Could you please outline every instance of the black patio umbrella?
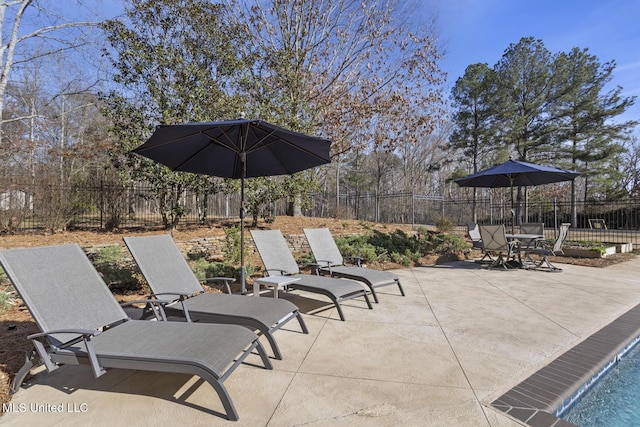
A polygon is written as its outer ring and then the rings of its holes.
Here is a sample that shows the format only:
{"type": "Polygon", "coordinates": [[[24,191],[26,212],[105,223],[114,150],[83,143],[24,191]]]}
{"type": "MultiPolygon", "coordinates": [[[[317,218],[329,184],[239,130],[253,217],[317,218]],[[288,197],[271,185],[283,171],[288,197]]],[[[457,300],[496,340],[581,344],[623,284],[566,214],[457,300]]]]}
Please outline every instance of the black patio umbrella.
{"type": "MultiPolygon", "coordinates": [[[[512,192],[513,187],[528,186],[535,186],[552,183],[574,180],[580,173],[575,171],[562,169],[520,161],[509,159],[510,160],[487,169],[465,177],[454,180],[461,187],[472,187],[493,188],[510,187],[512,192]]],[[[511,198],[512,212],[514,207],[513,195],[512,193],[511,198]]]]}
{"type": "Polygon", "coordinates": [[[175,171],[182,171],[221,177],[241,179],[241,290],[245,294],[244,223],[244,179],[252,177],[285,175],[291,174],[330,162],[329,154],[331,141],[288,130],[261,120],[238,119],[226,121],[189,123],[173,125],[160,125],[146,142],[132,151],[164,165],[175,171]]]}
{"type": "Polygon", "coordinates": [[[502,187],[533,186],[565,181],[570,181],[579,176],[579,172],[555,168],[521,161],[516,161],[511,159],[506,162],[497,165],[490,168],[462,178],[456,179],[455,182],[462,187],[473,187],[496,188],[502,187]]]}

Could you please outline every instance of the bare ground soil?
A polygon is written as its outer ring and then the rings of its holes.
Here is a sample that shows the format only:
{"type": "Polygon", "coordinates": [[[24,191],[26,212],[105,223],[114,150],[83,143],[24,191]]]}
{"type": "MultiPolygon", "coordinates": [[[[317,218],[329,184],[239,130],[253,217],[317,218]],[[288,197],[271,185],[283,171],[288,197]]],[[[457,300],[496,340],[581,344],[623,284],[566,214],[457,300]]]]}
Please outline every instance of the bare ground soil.
{"type": "MultiPolygon", "coordinates": [[[[32,344],[25,336],[39,331],[28,311],[19,298],[8,308],[0,312],[0,403],[10,402],[9,384],[24,362],[25,354],[32,349],[32,344]]],[[[68,243],[78,243],[82,248],[108,244],[121,243],[123,237],[137,235],[167,233],[164,229],[137,229],[107,232],[68,231],[52,234],[0,235],[0,247],[4,248],[41,246],[68,243]]],[[[414,231],[410,225],[383,224],[351,220],[339,220],[323,218],[291,217],[277,217],[273,224],[259,223],[259,228],[279,229],[285,234],[301,234],[303,228],[328,227],[334,235],[358,233],[365,233],[372,230],[388,233],[399,229],[406,232],[414,231]]],[[[207,227],[196,227],[180,228],[171,232],[175,240],[184,241],[205,237],[224,236],[224,228],[234,224],[233,220],[214,223],[207,227]]],[[[552,258],[552,262],[602,267],[631,259],[636,254],[617,254],[609,257],[593,259],[560,257],[552,258]]],[[[426,256],[421,261],[422,265],[435,264],[443,259],[436,256],[426,256]]],[[[116,294],[116,298],[121,301],[139,298],[141,294],[116,294]]],[[[388,269],[402,267],[387,262],[384,266],[379,265],[371,267],[388,269]]],[[[481,257],[480,252],[465,255],[470,258],[481,257]]],[[[219,289],[208,289],[214,293],[219,289]]]]}

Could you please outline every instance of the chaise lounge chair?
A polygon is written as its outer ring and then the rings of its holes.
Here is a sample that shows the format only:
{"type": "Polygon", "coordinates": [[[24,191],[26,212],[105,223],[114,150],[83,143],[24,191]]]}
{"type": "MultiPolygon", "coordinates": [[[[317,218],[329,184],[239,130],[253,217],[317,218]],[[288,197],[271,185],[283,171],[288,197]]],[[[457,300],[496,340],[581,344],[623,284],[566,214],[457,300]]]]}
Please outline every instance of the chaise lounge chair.
{"type": "Polygon", "coordinates": [[[31,335],[35,349],[28,353],[26,362],[13,380],[11,391],[16,392],[33,365],[34,359],[39,358],[49,372],[64,364],[89,364],[96,378],[104,374],[106,368],[113,368],[190,374],[198,376],[209,383],[216,390],[229,420],[238,420],[238,414],[223,383],[254,349],[258,351],[266,369],[272,369],[271,362],[259,341],[259,337],[248,329],[237,325],[221,325],[135,320],[130,319],[111,293],[81,248],[76,244],[35,248],[4,250],[0,251],[0,262],[42,332],[31,335]]]}
{"type": "Polygon", "coordinates": [[[294,277],[301,279],[287,285],[287,289],[295,289],[324,295],[330,298],[334,304],[342,321],[346,320],[340,304],[343,301],[363,296],[369,309],[373,309],[366,291],[359,283],[352,281],[301,273],[297,264],[280,230],[251,230],[251,234],[266,270],[265,275],[278,275],[294,277]]]}
{"type": "MultiPolygon", "coordinates": [[[[152,298],[167,299],[171,300],[170,304],[163,305],[164,311],[169,315],[184,317],[188,321],[201,321],[214,323],[235,324],[247,327],[265,336],[271,345],[275,358],[282,359],[282,354],[272,334],[289,321],[296,317],[304,334],[309,332],[297,306],[286,300],[263,299],[259,300],[245,296],[209,293],[204,290],[170,235],[165,235],[125,237],[124,241],[152,290],[152,298]]],[[[231,279],[219,278],[226,281],[231,279]]]]}
{"type": "Polygon", "coordinates": [[[318,229],[305,229],[303,230],[315,259],[319,266],[319,272],[328,274],[334,277],[340,277],[363,282],[369,287],[374,300],[377,304],[379,302],[375,289],[383,286],[398,285],[401,295],[405,295],[398,276],[390,272],[364,268],[357,266],[348,266],[346,265],[337,245],[331,234],[329,229],[324,228],[318,229]]]}

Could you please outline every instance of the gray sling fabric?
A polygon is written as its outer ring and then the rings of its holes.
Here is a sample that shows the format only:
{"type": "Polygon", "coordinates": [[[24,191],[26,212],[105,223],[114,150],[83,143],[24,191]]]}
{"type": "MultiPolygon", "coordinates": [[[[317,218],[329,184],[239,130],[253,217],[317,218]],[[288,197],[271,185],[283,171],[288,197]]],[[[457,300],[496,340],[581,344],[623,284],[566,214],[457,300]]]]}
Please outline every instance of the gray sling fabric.
{"type": "Polygon", "coordinates": [[[402,295],[405,295],[398,276],[390,272],[345,265],[344,260],[335,241],[332,236],[329,229],[325,228],[318,229],[304,229],[304,232],[314,257],[319,265],[320,271],[327,273],[335,277],[342,277],[363,282],[369,287],[375,302],[379,302],[375,289],[384,286],[393,285],[397,285],[402,295]]]}
{"type": "Polygon", "coordinates": [[[0,251],[0,261],[13,285],[29,309],[42,332],[28,337],[34,341],[35,350],[28,355],[27,361],[14,380],[10,390],[16,392],[38,356],[50,372],[60,364],[90,364],[96,376],[104,374],[106,368],[115,368],[191,374],[199,376],[213,386],[220,398],[228,418],[237,421],[238,415],[223,382],[253,350],[257,350],[265,366],[271,370],[271,363],[254,333],[242,326],[158,322],[130,320],[122,309],[80,247],[76,244],[35,248],[4,250],[0,251]],[[39,340],[46,337],[49,346],[39,340]],[[65,333],[55,333],[62,329],[65,333]]]}
{"type": "Polygon", "coordinates": [[[508,241],[506,235],[504,224],[484,224],[480,226],[480,231],[483,243],[483,251],[486,252],[497,254],[497,258],[487,267],[491,268],[498,268],[507,269],[514,268],[509,262],[515,254],[516,256],[518,241],[508,241]]]}
{"type": "Polygon", "coordinates": [[[280,230],[251,230],[252,237],[265,267],[267,275],[285,275],[299,278],[301,279],[286,286],[291,289],[297,289],[309,292],[323,294],[332,300],[338,311],[341,320],[345,321],[340,302],[344,300],[363,296],[369,308],[372,308],[367,294],[364,288],[356,282],[306,274],[301,274],[298,266],[280,230]]]}
{"type": "MultiPolygon", "coordinates": [[[[103,283],[102,279],[79,246],[75,245],[6,250],[1,252],[0,259],[4,268],[39,327],[43,331],[48,331],[78,328],[97,330],[105,326],[126,320],[128,316],[115,300],[110,290],[103,283]]],[[[65,343],[77,335],[57,334],[53,338],[65,343]]]]}
{"type": "Polygon", "coordinates": [[[268,339],[276,358],[281,359],[282,355],[272,334],[290,320],[297,318],[303,332],[308,334],[308,329],[297,307],[290,301],[273,299],[258,299],[245,296],[210,293],[205,292],[171,236],[164,234],[147,236],[127,237],[124,240],[154,294],[160,299],[184,295],[188,297],[183,301],[165,306],[166,314],[184,316],[188,313],[190,319],[216,323],[238,324],[259,331],[268,339]]]}

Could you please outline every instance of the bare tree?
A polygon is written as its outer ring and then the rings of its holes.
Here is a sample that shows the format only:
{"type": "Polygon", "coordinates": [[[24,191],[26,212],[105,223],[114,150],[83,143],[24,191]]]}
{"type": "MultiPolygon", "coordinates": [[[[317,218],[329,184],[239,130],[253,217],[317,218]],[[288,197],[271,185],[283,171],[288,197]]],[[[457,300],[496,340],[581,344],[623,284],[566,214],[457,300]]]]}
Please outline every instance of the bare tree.
{"type": "MultiPolygon", "coordinates": [[[[31,63],[37,59],[80,47],[86,43],[86,39],[80,34],[71,35],[63,30],[97,25],[95,22],[66,22],[61,19],[59,13],[46,7],[56,3],[43,0],[5,0],[0,2],[0,32],[2,39],[0,46],[0,110],[4,113],[7,88],[10,82],[12,71],[17,67],[24,66],[31,63]],[[44,49],[33,49],[33,43],[40,41],[44,49]],[[32,48],[19,49],[28,45],[32,48]],[[28,14],[33,13],[33,18],[28,14]]],[[[4,143],[2,132],[4,125],[9,122],[18,121],[30,118],[33,112],[25,112],[25,115],[16,115],[8,117],[4,114],[0,120],[0,143],[4,143]]]]}
{"type": "Polygon", "coordinates": [[[282,124],[301,131],[320,131],[333,140],[334,155],[358,148],[370,149],[374,145],[382,149],[391,150],[401,144],[413,143],[422,135],[431,131],[435,124],[441,104],[439,85],[444,77],[436,64],[440,56],[431,22],[412,22],[411,4],[392,0],[361,2],[350,0],[238,0],[243,7],[237,16],[252,31],[251,40],[256,55],[262,56],[262,66],[253,70],[256,78],[252,81],[263,83],[253,87],[255,114],[268,115],[282,124]]]}
{"type": "MultiPolygon", "coordinates": [[[[431,22],[412,22],[411,4],[393,0],[376,0],[365,2],[350,0],[228,0],[229,8],[248,31],[247,55],[257,58],[245,90],[253,98],[246,110],[249,115],[266,119],[301,132],[320,133],[332,140],[332,157],[337,159],[354,150],[366,155],[373,150],[392,152],[397,146],[414,144],[424,135],[432,131],[439,117],[441,102],[439,86],[444,78],[437,65],[440,55],[431,22]]],[[[341,175],[338,167],[334,176],[341,175]]],[[[335,188],[339,192],[338,179],[335,188]]]]}

